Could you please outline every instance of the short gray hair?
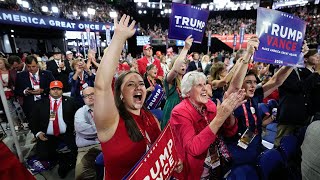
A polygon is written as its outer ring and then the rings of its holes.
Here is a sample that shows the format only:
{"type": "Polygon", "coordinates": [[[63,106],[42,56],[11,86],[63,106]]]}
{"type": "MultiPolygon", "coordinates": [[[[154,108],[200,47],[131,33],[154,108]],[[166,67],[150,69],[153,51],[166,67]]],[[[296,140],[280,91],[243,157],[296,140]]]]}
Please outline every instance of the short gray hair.
{"type": "Polygon", "coordinates": [[[192,71],[184,75],[182,80],[181,83],[181,95],[184,99],[187,95],[187,93],[189,93],[191,89],[196,83],[199,79],[203,79],[206,80],[206,77],[202,72],[192,71]]]}

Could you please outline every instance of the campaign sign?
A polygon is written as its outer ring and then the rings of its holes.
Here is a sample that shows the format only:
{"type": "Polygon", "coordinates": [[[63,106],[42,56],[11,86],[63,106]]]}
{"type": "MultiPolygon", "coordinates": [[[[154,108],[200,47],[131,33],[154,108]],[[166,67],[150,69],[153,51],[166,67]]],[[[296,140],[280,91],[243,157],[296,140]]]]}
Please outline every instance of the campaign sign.
{"type": "Polygon", "coordinates": [[[123,179],[136,180],[164,180],[169,179],[172,174],[178,160],[177,154],[173,138],[172,131],[169,123],[149,150],[135,167],[128,176],[123,179]]]}
{"type": "Polygon", "coordinates": [[[245,29],[246,28],[242,27],[240,29],[240,44],[242,44],[244,40],[245,29]]]}
{"type": "Polygon", "coordinates": [[[257,21],[257,26],[256,33],[259,38],[260,42],[259,48],[255,53],[253,59],[255,61],[288,66],[303,66],[303,53],[301,52],[306,29],[306,22],[290,14],[269,9],[263,8],[258,8],[257,21]]]}
{"type": "Polygon", "coordinates": [[[203,42],[202,41],[203,35],[205,31],[207,23],[209,12],[209,11],[201,9],[200,7],[193,6],[186,4],[172,3],[172,11],[170,19],[170,24],[168,37],[171,39],[184,40],[190,35],[194,38],[194,42],[199,43],[203,42]]]}
{"type": "Polygon", "coordinates": [[[162,87],[158,84],[156,84],[156,87],[155,85],[154,90],[147,99],[146,101],[146,105],[149,110],[156,109],[159,105],[164,97],[164,93],[165,94],[162,87]]]}
{"type": "Polygon", "coordinates": [[[37,14],[18,12],[20,11],[14,11],[2,9],[0,9],[0,24],[9,24],[26,26],[30,26],[38,28],[51,28],[60,29],[68,31],[83,31],[86,29],[88,29],[92,31],[102,31],[102,32],[106,30],[106,23],[110,26],[112,31],[114,29],[113,24],[109,23],[90,22],[84,21],[73,20],[58,18],[53,16],[35,15],[37,14]]]}
{"type": "Polygon", "coordinates": [[[236,47],[237,43],[237,36],[238,35],[234,34],[233,43],[233,47],[236,47]]]}

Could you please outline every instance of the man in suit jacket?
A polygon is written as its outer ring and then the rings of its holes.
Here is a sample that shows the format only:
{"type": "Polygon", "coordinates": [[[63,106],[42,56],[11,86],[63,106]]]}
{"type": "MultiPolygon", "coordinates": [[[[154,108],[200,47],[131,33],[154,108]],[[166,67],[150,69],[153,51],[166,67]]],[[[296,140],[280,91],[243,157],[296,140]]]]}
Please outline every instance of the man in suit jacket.
{"type": "Polygon", "coordinates": [[[61,56],[62,56],[61,52],[59,49],[55,49],[54,52],[53,56],[53,60],[47,62],[47,70],[52,72],[53,75],[55,79],[61,81],[63,84],[64,85],[63,92],[70,92],[71,87],[70,86],[68,82],[68,80],[70,72],[72,72],[69,61],[67,60],[62,60],[61,56]]]}
{"type": "Polygon", "coordinates": [[[68,171],[75,167],[77,152],[77,147],[75,142],[74,127],[74,117],[77,110],[77,106],[72,98],[64,96],[62,96],[63,90],[62,92],[63,85],[61,81],[52,81],[50,84],[50,93],[49,97],[44,98],[39,101],[37,101],[33,109],[33,114],[31,122],[31,130],[33,134],[38,138],[36,147],[37,155],[43,160],[58,160],[59,167],[58,172],[59,176],[63,178],[67,175],[68,171]],[[63,143],[66,145],[71,152],[65,153],[57,153],[57,148],[63,143]]]}
{"type": "Polygon", "coordinates": [[[48,96],[49,90],[49,86],[50,82],[54,80],[54,78],[51,72],[47,71],[40,70],[39,68],[37,59],[33,56],[28,56],[25,61],[27,66],[28,71],[24,71],[20,73],[17,74],[17,76],[15,84],[15,94],[23,97],[23,109],[27,118],[29,122],[31,118],[31,112],[35,101],[39,100],[44,97],[48,96]]]}
{"type": "Polygon", "coordinates": [[[194,54],[193,52],[192,58],[193,56],[193,61],[191,61],[188,65],[187,72],[194,71],[196,70],[200,72],[203,72],[201,62],[199,59],[200,59],[199,53],[195,52],[194,54]]]}
{"type": "Polygon", "coordinates": [[[161,80],[163,79],[164,75],[163,69],[161,67],[161,63],[159,59],[155,58],[153,58],[153,47],[148,44],[143,46],[143,50],[144,56],[141,58],[137,60],[138,69],[139,73],[143,76],[144,75],[146,71],[146,67],[150,65],[150,64],[154,64],[157,68],[157,78],[161,80]]]}

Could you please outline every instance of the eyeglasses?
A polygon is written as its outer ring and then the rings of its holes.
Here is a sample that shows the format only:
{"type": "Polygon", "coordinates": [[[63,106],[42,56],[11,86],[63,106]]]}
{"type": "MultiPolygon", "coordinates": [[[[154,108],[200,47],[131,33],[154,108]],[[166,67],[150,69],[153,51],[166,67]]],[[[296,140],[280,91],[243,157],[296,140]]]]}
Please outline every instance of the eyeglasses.
{"type": "Polygon", "coordinates": [[[81,97],[86,98],[93,97],[94,95],[93,91],[92,93],[88,94],[85,94],[81,97]]]}

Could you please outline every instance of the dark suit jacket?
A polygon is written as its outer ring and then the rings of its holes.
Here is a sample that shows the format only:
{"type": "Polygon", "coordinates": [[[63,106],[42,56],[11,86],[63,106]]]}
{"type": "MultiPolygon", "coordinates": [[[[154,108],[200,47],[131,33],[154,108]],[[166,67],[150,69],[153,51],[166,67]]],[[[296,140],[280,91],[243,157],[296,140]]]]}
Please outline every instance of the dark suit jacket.
{"type": "Polygon", "coordinates": [[[313,73],[306,68],[298,68],[298,72],[300,77],[300,80],[295,70],[293,70],[289,76],[279,88],[279,104],[278,109],[277,118],[280,124],[291,125],[305,125],[309,123],[308,119],[308,115],[310,115],[311,111],[311,99],[314,98],[310,96],[312,91],[315,87],[320,78],[319,73],[313,73]]]}
{"type": "MultiPolygon", "coordinates": [[[[197,70],[197,69],[196,65],[194,61],[192,61],[188,64],[187,71],[188,72],[192,71],[197,70]]],[[[198,68],[201,68],[202,70],[202,68],[201,61],[198,61],[198,68]]],[[[200,71],[202,72],[203,70],[200,71]]]]}
{"type": "MultiPolygon", "coordinates": [[[[16,83],[15,94],[23,97],[23,109],[27,116],[31,112],[33,104],[34,104],[34,97],[33,95],[29,95],[25,96],[23,92],[25,89],[29,87],[30,88],[32,87],[29,75],[29,72],[25,71],[17,74],[16,83]]],[[[54,80],[54,78],[51,72],[47,71],[39,70],[40,82],[40,88],[45,90],[43,92],[41,95],[41,98],[48,97],[49,92],[49,88],[50,82],[54,80]]]]}
{"type": "Polygon", "coordinates": [[[69,61],[68,60],[64,60],[64,63],[66,68],[65,70],[61,70],[61,72],[58,71],[58,66],[54,59],[52,60],[47,62],[47,70],[52,72],[53,75],[55,79],[60,81],[62,82],[64,86],[63,88],[63,92],[70,92],[71,87],[70,86],[68,82],[68,80],[70,72],[72,72],[69,61]]]}
{"type": "MultiPolygon", "coordinates": [[[[31,126],[31,130],[34,135],[41,131],[45,133],[47,132],[48,124],[49,124],[50,110],[50,101],[49,97],[46,97],[36,102],[33,109],[32,113],[31,126]]],[[[78,109],[73,98],[62,96],[62,105],[63,119],[67,126],[66,133],[67,134],[73,134],[74,132],[74,116],[76,112],[78,109]]]]}

